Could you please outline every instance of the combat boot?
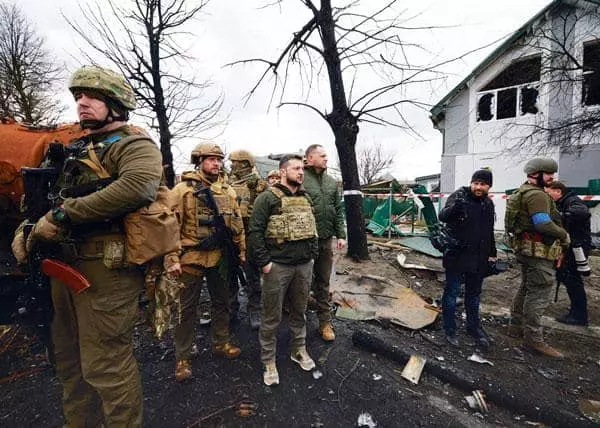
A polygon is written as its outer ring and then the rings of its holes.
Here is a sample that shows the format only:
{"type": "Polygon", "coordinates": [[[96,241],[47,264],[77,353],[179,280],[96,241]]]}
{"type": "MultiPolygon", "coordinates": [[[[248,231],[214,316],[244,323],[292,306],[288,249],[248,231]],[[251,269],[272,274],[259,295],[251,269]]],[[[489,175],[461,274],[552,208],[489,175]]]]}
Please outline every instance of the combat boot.
{"type": "Polygon", "coordinates": [[[291,360],[297,363],[302,369],[306,371],[310,371],[315,368],[315,363],[313,359],[308,354],[305,347],[301,347],[291,352],[291,360]]]}
{"type": "Polygon", "coordinates": [[[327,321],[328,322],[321,323],[319,330],[321,336],[324,341],[329,342],[334,341],[335,339],[335,333],[331,322],[327,321]]]}
{"type": "Polygon", "coordinates": [[[564,354],[544,342],[534,342],[526,341],[523,346],[528,350],[551,358],[560,359],[564,359],[564,354]]]}
{"type": "Polygon", "coordinates": [[[213,345],[212,351],[214,355],[224,357],[229,359],[233,359],[238,357],[241,353],[241,349],[232,343],[228,342],[224,344],[219,344],[213,345]]]}
{"type": "Polygon", "coordinates": [[[279,384],[279,377],[277,369],[275,359],[266,363],[264,368],[263,379],[264,384],[268,386],[277,385],[279,384]]]}
{"type": "Polygon", "coordinates": [[[177,382],[181,382],[191,378],[193,375],[191,367],[190,361],[186,359],[182,360],[176,362],[175,378],[177,382]]]}

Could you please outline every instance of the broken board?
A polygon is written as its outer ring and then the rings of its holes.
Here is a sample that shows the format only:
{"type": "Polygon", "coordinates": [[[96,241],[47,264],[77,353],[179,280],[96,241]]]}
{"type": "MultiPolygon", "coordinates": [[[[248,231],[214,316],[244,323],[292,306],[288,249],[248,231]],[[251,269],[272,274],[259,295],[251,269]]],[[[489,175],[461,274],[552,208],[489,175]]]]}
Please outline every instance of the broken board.
{"type": "Polygon", "coordinates": [[[400,285],[392,285],[376,279],[371,276],[346,276],[343,280],[339,280],[331,284],[330,289],[333,301],[343,308],[351,308],[360,313],[375,313],[376,318],[388,319],[399,325],[415,330],[420,329],[433,323],[439,314],[436,310],[428,308],[428,303],[411,289],[400,285]]]}

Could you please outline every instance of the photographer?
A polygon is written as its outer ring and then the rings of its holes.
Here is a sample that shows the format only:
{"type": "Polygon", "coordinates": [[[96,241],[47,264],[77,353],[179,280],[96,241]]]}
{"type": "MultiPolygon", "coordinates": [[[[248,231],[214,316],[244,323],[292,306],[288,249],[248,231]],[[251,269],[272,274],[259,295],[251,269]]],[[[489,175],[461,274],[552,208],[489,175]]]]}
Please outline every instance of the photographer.
{"type": "Polygon", "coordinates": [[[445,206],[439,213],[439,220],[447,223],[451,236],[459,243],[447,247],[444,252],[443,264],[446,271],[446,279],[444,293],[442,298],[444,327],[447,341],[453,346],[458,347],[459,343],[456,333],[456,299],[459,294],[462,280],[464,277],[465,289],[465,305],[467,317],[467,334],[475,338],[479,346],[488,348],[491,340],[481,327],[479,313],[480,296],[483,279],[488,269],[488,262],[496,258],[496,251],[493,231],[495,218],[493,202],[488,197],[488,192],[492,184],[492,174],[490,170],[480,169],[473,174],[470,186],[462,187],[451,194],[445,206]]]}
{"type": "Polygon", "coordinates": [[[568,313],[555,319],[564,324],[587,326],[588,322],[587,300],[582,276],[590,276],[590,270],[588,258],[591,247],[591,226],[589,209],[581,199],[573,192],[568,191],[564,183],[554,180],[545,190],[555,202],[563,220],[563,224],[571,239],[571,246],[566,252],[561,267],[556,271],[557,279],[565,284],[570,300],[570,309],[568,313]]]}

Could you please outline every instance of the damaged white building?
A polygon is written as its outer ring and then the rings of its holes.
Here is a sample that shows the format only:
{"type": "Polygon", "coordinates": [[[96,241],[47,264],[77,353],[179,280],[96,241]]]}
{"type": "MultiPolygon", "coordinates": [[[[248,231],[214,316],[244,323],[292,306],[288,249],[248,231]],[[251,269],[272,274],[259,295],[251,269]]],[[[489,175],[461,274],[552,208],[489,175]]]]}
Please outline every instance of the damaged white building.
{"type": "MultiPolygon", "coordinates": [[[[494,191],[501,192],[518,187],[525,180],[523,165],[529,158],[542,154],[553,158],[559,162],[559,178],[572,187],[581,189],[596,186],[600,177],[600,0],[555,0],[526,23],[493,52],[435,106],[430,110],[434,127],[443,134],[443,147],[441,169],[441,191],[447,193],[468,184],[473,170],[482,167],[490,167],[494,174],[494,191]]],[[[505,201],[495,197],[497,218],[496,229],[503,229],[505,201]]],[[[600,211],[594,207],[593,231],[600,231],[600,211]]]]}

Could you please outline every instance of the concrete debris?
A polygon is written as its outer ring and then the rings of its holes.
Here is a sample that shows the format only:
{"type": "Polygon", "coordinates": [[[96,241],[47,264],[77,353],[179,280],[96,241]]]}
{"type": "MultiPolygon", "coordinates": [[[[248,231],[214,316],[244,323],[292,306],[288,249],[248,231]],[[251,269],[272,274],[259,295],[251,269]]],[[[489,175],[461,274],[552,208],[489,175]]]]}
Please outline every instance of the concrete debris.
{"type": "Polygon", "coordinates": [[[312,373],[313,378],[316,380],[320,379],[323,375],[323,373],[319,370],[314,370],[312,373]]]}
{"type": "Polygon", "coordinates": [[[401,377],[408,380],[414,384],[418,384],[424,367],[426,363],[426,359],[418,355],[411,355],[410,359],[405,366],[402,372],[401,377]]]}
{"type": "Polygon", "coordinates": [[[486,359],[475,353],[466,359],[469,361],[471,361],[482,364],[489,364],[490,366],[494,366],[493,362],[490,361],[486,359]]]}
{"type": "Polygon", "coordinates": [[[383,378],[382,375],[374,373],[372,376],[372,378],[374,381],[378,381],[382,379],[383,378]]]}
{"type": "Polygon", "coordinates": [[[358,418],[357,422],[359,427],[364,427],[373,428],[377,426],[377,424],[369,413],[361,413],[358,418]]]}
{"type": "Polygon", "coordinates": [[[483,413],[488,413],[488,407],[483,392],[480,390],[474,390],[470,396],[465,396],[465,400],[466,400],[470,408],[477,410],[483,413]]]}
{"type": "Polygon", "coordinates": [[[405,253],[401,253],[397,255],[396,259],[398,263],[402,268],[407,269],[411,269],[424,270],[436,272],[441,273],[445,272],[444,268],[439,261],[435,259],[431,259],[431,262],[427,263],[423,263],[415,262],[412,263],[408,261],[408,257],[405,253]]]}

